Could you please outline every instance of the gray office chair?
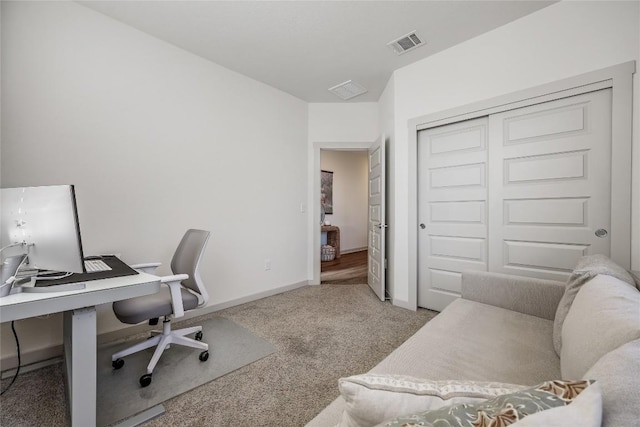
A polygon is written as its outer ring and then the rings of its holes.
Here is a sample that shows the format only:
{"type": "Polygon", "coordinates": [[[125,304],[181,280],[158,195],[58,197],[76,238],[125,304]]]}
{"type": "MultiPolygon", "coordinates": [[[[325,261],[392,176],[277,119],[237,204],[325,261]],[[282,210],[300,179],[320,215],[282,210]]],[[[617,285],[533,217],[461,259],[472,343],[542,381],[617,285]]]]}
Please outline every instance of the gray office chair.
{"type": "MultiPolygon", "coordinates": [[[[153,325],[157,324],[159,317],[164,317],[162,331],[153,331],[151,338],[112,355],[112,366],[116,369],[122,368],[124,364],[122,357],[156,346],[156,349],[147,368],[147,373],[140,378],[141,387],[146,387],[151,383],[152,373],[164,350],[171,344],[181,345],[201,349],[199,359],[204,362],[209,358],[208,345],[202,342],[202,327],[200,326],[171,331],[170,319],[184,316],[184,312],[203,306],[208,302],[208,295],[199,273],[199,264],[211,233],[203,230],[188,229],[174,253],[171,263],[172,276],[161,277],[161,283],[165,284],[158,293],[134,298],[113,303],[113,312],[122,323],[135,324],[146,321],[153,325]],[[196,333],[195,339],[187,338],[186,335],[196,333]]],[[[138,270],[152,274],[161,263],[149,263],[131,266],[138,270]]]]}

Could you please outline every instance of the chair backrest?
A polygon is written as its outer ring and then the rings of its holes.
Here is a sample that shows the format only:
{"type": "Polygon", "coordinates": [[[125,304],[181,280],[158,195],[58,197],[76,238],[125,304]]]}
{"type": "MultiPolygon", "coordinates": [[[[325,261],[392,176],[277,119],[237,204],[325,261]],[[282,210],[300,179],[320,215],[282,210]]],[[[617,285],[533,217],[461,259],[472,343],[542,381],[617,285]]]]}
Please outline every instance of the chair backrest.
{"type": "Polygon", "coordinates": [[[208,294],[199,273],[199,264],[203,255],[210,236],[210,232],[205,230],[189,229],[185,233],[174,254],[171,263],[171,269],[174,274],[188,274],[189,278],[181,283],[182,285],[201,295],[203,299],[202,305],[207,303],[208,299],[208,294]]]}

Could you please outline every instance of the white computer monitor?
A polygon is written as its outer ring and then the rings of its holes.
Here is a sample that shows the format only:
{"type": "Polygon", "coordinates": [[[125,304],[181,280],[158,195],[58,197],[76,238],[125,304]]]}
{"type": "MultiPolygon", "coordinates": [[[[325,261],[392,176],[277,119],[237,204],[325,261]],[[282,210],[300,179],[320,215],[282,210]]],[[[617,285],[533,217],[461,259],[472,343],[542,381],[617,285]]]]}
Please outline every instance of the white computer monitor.
{"type": "Polygon", "coordinates": [[[0,240],[3,248],[13,244],[19,244],[8,251],[8,255],[21,251],[28,255],[28,267],[46,270],[80,273],[85,272],[83,254],[74,188],[73,184],[50,186],[11,188],[0,189],[1,212],[0,223],[0,240]]]}

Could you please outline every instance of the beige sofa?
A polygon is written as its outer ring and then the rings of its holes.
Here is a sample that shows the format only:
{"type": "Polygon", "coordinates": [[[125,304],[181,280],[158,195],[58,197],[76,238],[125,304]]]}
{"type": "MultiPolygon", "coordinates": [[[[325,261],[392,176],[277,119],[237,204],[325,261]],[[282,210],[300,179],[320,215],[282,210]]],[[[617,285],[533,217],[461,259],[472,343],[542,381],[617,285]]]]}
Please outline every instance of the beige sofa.
{"type": "MultiPolygon", "coordinates": [[[[609,259],[598,256],[583,258],[567,284],[559,282],[481,272],[463,273],[462,297],[450,305],[371,370],[370,374],[388,374],[435,380],[489,381],[523,385],[534,385],[552,379],[595,379],[600,385],[602,396],[602,426],[627,426],[640,425],[640,292],[629,274],[615,265],[612,273],[609,259]],[[554,322],[556,331],[554,345],[554,322]]],[[[349,425],[343,418],[346,401],[340,396],[310,422],[307,427],[349,425]]]]}

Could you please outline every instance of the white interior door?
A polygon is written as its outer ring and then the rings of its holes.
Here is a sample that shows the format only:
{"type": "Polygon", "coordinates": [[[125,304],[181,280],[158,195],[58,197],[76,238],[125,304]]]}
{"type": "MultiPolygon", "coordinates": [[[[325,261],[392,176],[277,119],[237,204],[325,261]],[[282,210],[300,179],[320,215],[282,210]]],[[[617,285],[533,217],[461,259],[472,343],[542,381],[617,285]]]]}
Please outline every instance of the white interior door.
{"type": "Polygon", "coordinates": [[[461,294],[461,270],[487,270],[487,137],[488,119],[485,117],[429,129],[420,132],[418,136],[418,154],[419,158],[418,179],[418,221],[418,306],[440,311],[461,294]]]}
{"type": "Polygon", "coordinates": [[[490,271],[559,280],[565,280],[581,256],[596,253],[610,255],[611,189],[611,88],[594,92],[497,114],[490,116],[490,158],[491,170],[489,187],[490,211],[490,271]]]}
{"type": "Polygon", "coordinates": [[[378,297],[383,301],[385,300],[385,280],[386,260],[385,239],[386,235],[385,200],[385,136],[383,135],[368,149],[368,179],[369,183],[368,190],[368,284],[378,297]]]}

